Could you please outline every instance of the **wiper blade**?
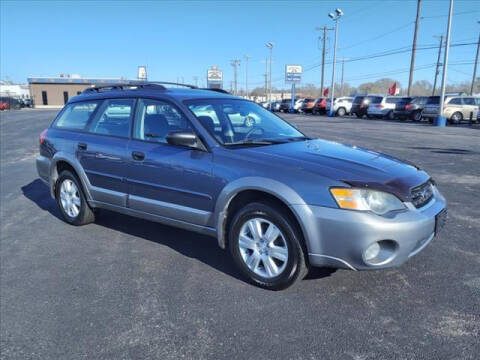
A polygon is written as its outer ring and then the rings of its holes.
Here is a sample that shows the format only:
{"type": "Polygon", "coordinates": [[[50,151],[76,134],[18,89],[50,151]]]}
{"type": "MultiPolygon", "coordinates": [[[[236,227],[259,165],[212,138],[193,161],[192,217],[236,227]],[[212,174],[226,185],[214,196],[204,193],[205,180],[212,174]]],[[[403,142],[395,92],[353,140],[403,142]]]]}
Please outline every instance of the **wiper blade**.
{"type": "Polygon", "coordinates": [[[274,140],[262,139],[256,140],[252,139],[248,139],[248,140],[233,142],[223,144],[226,146],[245,145],[251,145],[255,146],[256,145],[267,145],[284,143],[284,141],[274,140]]]}

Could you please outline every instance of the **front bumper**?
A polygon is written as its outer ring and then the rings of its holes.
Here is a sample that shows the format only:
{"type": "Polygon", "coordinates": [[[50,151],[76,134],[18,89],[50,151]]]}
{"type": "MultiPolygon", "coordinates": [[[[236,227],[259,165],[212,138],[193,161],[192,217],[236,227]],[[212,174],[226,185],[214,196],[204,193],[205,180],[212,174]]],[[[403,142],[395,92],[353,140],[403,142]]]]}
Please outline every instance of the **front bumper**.
{"type": "Polygon", "coordinates": [[[436,216],[446,208],[446,201],[436,188],[433,199],[421,209],[415,209],[412,204],[407,204],[408,210],[394,213],[386,216],[381,216],[368,212],[346,210],[316,206],[302,205],[293,205],[294,210],[302,220],[302,225],[306,238],[310,264],[314,266],[321,266],[359,270],[369,270],[393,267],[400,265],[421,251],[432,241],[436,234],[436,216]],[[377,259],[369,261],[364,260],[366,249],[378,241],[381,249],[377,259]]]}

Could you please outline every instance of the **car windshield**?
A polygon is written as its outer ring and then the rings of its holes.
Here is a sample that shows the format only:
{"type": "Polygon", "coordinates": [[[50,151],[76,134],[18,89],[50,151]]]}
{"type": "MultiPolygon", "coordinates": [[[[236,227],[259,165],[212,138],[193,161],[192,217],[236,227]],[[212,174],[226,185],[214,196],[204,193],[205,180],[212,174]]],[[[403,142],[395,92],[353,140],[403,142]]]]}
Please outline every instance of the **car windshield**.
{"type": "Polygon", "coordinates": [[[243,100],[231,99],[210,99],[206,100],[201,99],[187,101],[186,103],[189,108],[206,129],[217,141],[226,146],[237,145],[263,145],[308,139],[304,135],[288,123],[276,115],[252,102],[243,100]]]}

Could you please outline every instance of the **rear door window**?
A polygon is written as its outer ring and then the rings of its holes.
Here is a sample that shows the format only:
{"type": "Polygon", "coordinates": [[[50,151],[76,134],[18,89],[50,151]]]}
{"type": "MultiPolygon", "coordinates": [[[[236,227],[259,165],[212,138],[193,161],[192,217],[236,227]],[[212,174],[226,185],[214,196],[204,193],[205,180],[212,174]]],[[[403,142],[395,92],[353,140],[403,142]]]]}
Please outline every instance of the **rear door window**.
{"type": "Polygon", "coordinates": [[[101,101],[90,101],[88,102],[84,102],[74,103],[66,105],[63,111],[59,117],[56,121],[54,125],[55,127],[63,129],[80,130],[84,129],[88,121],[100,102],[101,101]]]}
{"type": "Polygon", "coordinates": [[[122,137],[129,137],[130,125],[131,122],[134,104],[134,99],[108,99],[102,104],[90,125],[88,131],[94,133],[122,137]]]}

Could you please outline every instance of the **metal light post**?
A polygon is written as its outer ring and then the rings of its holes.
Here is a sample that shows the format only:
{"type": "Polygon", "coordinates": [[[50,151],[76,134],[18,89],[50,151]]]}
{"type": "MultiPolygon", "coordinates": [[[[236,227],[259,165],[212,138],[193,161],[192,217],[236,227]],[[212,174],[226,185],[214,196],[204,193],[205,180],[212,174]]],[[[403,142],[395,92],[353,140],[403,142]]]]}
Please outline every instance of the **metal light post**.
{"type": "Polygon", "coordinates": [[[442,79],[440,96],[439,107],[439,113],[437,117],[434,122],[434,126],[446,126],[446,119],[444,116],[443,108],[444,104],[445,91],[447,79],[447,73],[448,61],[450,42],[451,28],[453,12],[453,0],[450,0],[449,12],[448,19],[446,37],[446,41],[444,57],[442,79]]]}
{"type": "Polygon", "coordinates": [[[250,56],[248,55],[244,55],[245,61],[245,87],[246,99],[249,99],[248,82],[248,63],[250,56]]]}
{"type": "Polygon", "coordinates": [[[334,13],[329,13],[328,15],[335,23],[334,32],[335,30],[334,46],[333,67],[332,72],[331,95],[330,109],[329,116],[335,116],[334,105],[335,80],[336,60],[337,45],[338,29],[338,20],[343,16],[343,12],[341,9],[337,8],[334,15],[334,13]]]}
{"type": "Polygon", "coordinates": [[[267,42],[266,45],[267,49],[268,47],[270,51],[269,71],[269,101],[268,99],[269,104],[269,108],[271,109],[272,93],[272,56],[274,44],[273,42],[267,42]]]}
{"type": "MultiPolygon", "coordinates": [[[[480,33],[478,39],[476,55],[475,59],[473,72],[471,85],[470,92],[471,97],[473,94],[476,77],[476,74],[478,61],[480,49],[480,33]]],[[[480,24],[480,21],[477,22],[480,24]]]]}

